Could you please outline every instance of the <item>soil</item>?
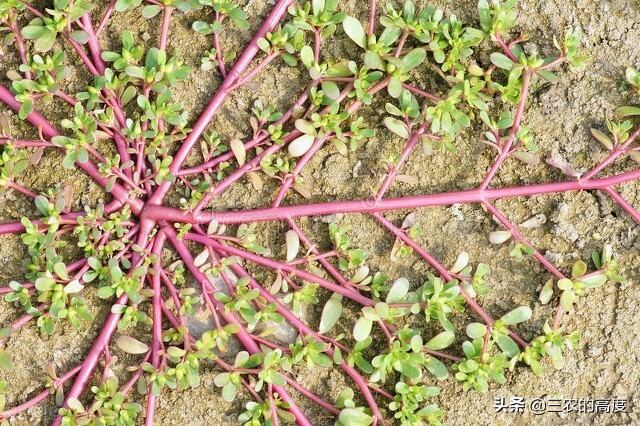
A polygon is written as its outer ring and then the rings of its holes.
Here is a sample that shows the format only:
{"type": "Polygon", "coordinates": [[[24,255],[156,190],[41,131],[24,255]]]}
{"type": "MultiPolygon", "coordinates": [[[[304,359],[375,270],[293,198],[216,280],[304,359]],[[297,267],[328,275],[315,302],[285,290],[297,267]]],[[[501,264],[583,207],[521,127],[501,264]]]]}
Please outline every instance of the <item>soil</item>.
{"type": "MultiPolygon", "coordinates": [[[[596,288],[578,302],[574,311],[562,321],[566,330],[580,330],[582,347],[568,353],[565,369],[556,372],[547,364],[545,377],[537,377],[525,368],[516,368],[504,386],[492,385],[486,394],[465,391],[451,379],[438,384],[443,389],[437,401],[446,412],[445,425],[564,424],[640,424],[640,368],[640,350],[636,320],[640,296],[635,284],[640,277],[640,227],[606,195],[586,191],[499,201],[496,206],[515,224],[541,214],[547,219],[542,226],[522,232],[553,264],[566,270],[578,259],[587,259],[606,242],[613,245],[627,283],[596,288]],[[628,400],[628,413],[608,414],[523,414],[494,412],[494,398],[619,398],[628,400]]],[[[554,55],[553,36],[561,38],[566,25],[582,27],[584,52],[593,58],[584,69],[558,71],[559,84],[535,83],[525,119],[542,151],[570,162],[577,170],[588,170],[605,157],[604,148],[588,134],[591,126],[601,127],[617,106],[640,101],[621,89],[626,66],[640,66],[640,24],[636,23],[640,7],[636,0],[518,1],[518,29],[531,35],[525,47],[547,56],[554,55]]],[[[535,305],[534,320],[516,330],[528,339],[536,336],[552,308],[534,303],[548,275],[533,258],[518,262],[509,258],[507,247],[489,245],[487,234],[499,228],[487,212],[474,204],[417,210],[417,219],[425,233],[416,240],[445,265],[452,265],[459,252],[466,250],[474,263],[488,263],[492,270],[488,280],[489,293],[481,303],[495,317],[519,305],[535,305]]],[[[287,204],[369,198],[384,173],[382,157],[401,152],[401,141],[382,129],[379,117],[384,116],[384,101],[362,111],[369,125],[379,131],[357,151],[342,157],[333,147],[322,148],[302,174],[313,195],[309,201],[294,192],[286,199],[287,204]]],[[[87,296],[96,319],[79,330],[59,326],[58,334],[44,338],[32,321],[4,345],[16,364],[14,373],[0,372],[0,379],[9,381],[8,407],[41,392],[45,365],[54,362],[61,373],[81,362],[109,308],[96,297],[87,296]]],[[[394,183],[387,196],[403,196],[472,188],[481,181],[495,154],[479,141],[480,127],[462,134],[456,141],[457,153],[413,154],[402,172],[419,178],[416,184],[394,183]]],[[[250,136],[247,111],[256,98],[285,111],[309,81],[307,75],[276,60],[249,88],[242,88],[230,96],[211,126],[225,139],[250,136]]],[[[369,251],[371,271],[383,271],[390,277],[406,276],[417,287],[431,269],[413,256],[392,263],[388,255],[394,239],[369,217],[358,214],[304,219],[298,222],[320,246],[329,247],[328,223],[333,221],[349,229],[354,245],[369,251]]],[[[234,425],[244,398],[230,404],[223,401],[213,382],[215,368],[204,366],[200,388],[163,393],[158,402],[156,424],[234,425]]],[[[194,120],[220,84],[217,74],[199,69],[201,54],[212,47],[210,38],[194,33],[189,27],[194,20],[211,17],[202,13],[193,13],[173,19],[168,49],[179,52],[193,68],[192,77],[174,94],[194,120]]],[[[70,184],[74,187],[73,211],[107,198],[81,171],[59,168],[60,154],[48,150],[40,163],[23,174],[21,182],[38,193],[70,184]]],[[[149,46],[157,42],[159,17],[149,20],[132,13],[114,15],[100,39],[106,49],[118,46],[121,32],[127,29],[149,46]]],[[[211,208],[222,210],[269,206],[278,182],[266,181],[262,192],[254,191],[247,179],[231,187],[211,208]]],[[[493,182],[494,187],[562,180],[562,172],[545,164],[529,166],[509,159],[493,182]]],[[[1,236],[0,241],[0,283],[21,278],[28,259],[18,236],[1,236]]],[[[333,401],[348,382],[338,371],[316,369],[297,373],[301,384],[333,401]]],[[[33,205],[24,196],[9,193],[0,208],[1,223],[35,215],[33,205]]],[[[56,412],[52,398],[9,421],[14,425],[48,424],[56,412]]],[[[283,253],[285,226],[259,224],[259,238],[275,255],[283,253]]],[[[466,22],[477,22],[476,1],[433,2],[466,22]]],[[[238,1],[248,14],[252,30],[260,25],[270,6],[263,0],[238,1]]],[[[225,29],[221,37],[225,51],[241,52],[252,33],[225,29]]],[[[341,35],[322,52],[334,58],[354,57],[359,52],[341,35]]],[[[334,420],[315,406],[297,398],[315,425],[332,425],[334,420]]],[[[350,14],[366,22],[369,6],[367,1],[350,0],[339,3],[350,14]]],[[[640,209],[640,183],[622,184],[619,192],[635,207],[640,209]]],[[[18,62],[12,50],[4,47],[4,56],[0,62],[0,83],[8,84],[4,74],[18,62]]],[[[55,121],[69,113],[59,102],[39,106],[45,116],[55,121]]],[[[0,307],[0,323],[8,324],[20,317],[18,310],[4,302],[0,307]]],[[[421,69],[415,76],[417,86],[436,90],[431,70],[421,69]]],[[[66,86],[70,93],[86,85],[87,75],[78,68],[66,86]]],[[[16,135],[35,136],[33,129],[10,112],[16,135]]],[[[348,332],[355,317],[351,312],[338,324],[337,332],[348,332]]],[[[611,174],[627,170],[633,165],[622,160],[606,171],[611,174]]],[[[320,307],[305,316],[311,326],[317,326],[320,307]]],[[[385,215],[398,224],[408,212],[396,212],[385,215]]],[[[125,363],[134,363],[134,358],[115,351],[125,363]]],[[[96,17],[109,2],[97,1],[96,17]]],[[[192,154],[189,165],[199,162],[199,153],[192,154]]],[[[379,1],[379,10],[384,10],[386,1],[379,1]]],[[[488,62],[488,52],[480,60],[488,62]]]]}

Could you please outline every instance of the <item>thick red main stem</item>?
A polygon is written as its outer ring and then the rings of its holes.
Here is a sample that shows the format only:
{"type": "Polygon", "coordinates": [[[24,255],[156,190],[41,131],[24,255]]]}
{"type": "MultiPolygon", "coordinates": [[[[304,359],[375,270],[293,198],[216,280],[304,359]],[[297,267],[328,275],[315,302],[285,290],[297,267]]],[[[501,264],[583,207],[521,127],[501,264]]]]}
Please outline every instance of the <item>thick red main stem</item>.
{"type": "Polygon", "coordinates": [[[154,220],[162,219],[182,223],[197,223],[204,224],[215,220],[222,224],[234,224],[282,220],[287,220],[291,218],[342,213],[370,213],[394,210],[408,210],[427,207],[450,205],[460,203],[481,203],[488,200],[546,194],[581,190],[600,189],[604,190],[612,186],[640,178],[640,169],[606,178],[590,180],[586,182],[576,181],[559,182],[491,189],[476,189],[408,197],[383,199],[378,201],[369,199],[365,200],[344,201],[239,211],[235,212],[202,212],[195,216],[179,209],[163,206],[146,206],[141,215],[154,220]]]}

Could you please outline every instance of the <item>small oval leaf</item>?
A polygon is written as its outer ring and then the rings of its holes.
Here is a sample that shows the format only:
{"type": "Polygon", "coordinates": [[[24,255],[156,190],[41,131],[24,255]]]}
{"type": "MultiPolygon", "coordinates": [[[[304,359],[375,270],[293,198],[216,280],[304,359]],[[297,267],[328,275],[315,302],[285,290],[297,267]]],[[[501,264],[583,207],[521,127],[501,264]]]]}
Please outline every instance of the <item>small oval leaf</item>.
{"type": "Polygon", "coordinates": [[[467,265],[469,261],[469,255],[467,252],[463,251],[458,256],[456,261],[452,267],[451,270],[452,273],[457,273],[463,270],[467,265]]]}
{"type": "Polygon", "coordinates": [[[147,352],[150,347],[144,343],[137,340],[129,336],[122,335],[118,337],[116,342],[117,346],[123,351],[130,354],[143,354],[147,352]]]}
{"type": "Polygon", "coordinates": [[[495,53],[491,53],[490,58],[491,62],[498,67],[507,70],[511,70],[514,64],[514,63],[510,58],[503,54],[498,52],[493,52],[495,53]]]}
{"type": "Polygon", "coordinates": [[[360,21],[348,15],[343,22],[343,27],[346,34],[359,46],[366,49],[367,43],[367,37],[363,27],[360,21]]]}
{"type": "Polygon", "coordinates": [[[410,284],[408,278],[400,277],[393,283],[387,295],[386,300],[387,303],[395,303],[403,300],[409,290],[410,284]]]}
{"type": "Polygon", "coordinates": [[[615,112],[616,115],[625,116],[633,116],[640,115],[640,107],[626,106],[621,106],[616,109],[615,112]]]}
{"type": "Polygon", "coordinates": [[[341,301],[342,296],[336,293],[334,293],[328,300],[325,305],[323,309],[321,318],[319,326],[319,333],[323,334],[331,330],[335,325],[338,321],[341,315],[343,308],[341,301]]]}
{"type": "Polygon", "coordinates": [[[500,320],[506,325],[511,325],[519,323],[526,321],[530,319],[532,315],[532,310],[527,306],[521,306],[509,312],[501,317],[500,320]]]}
{"type": "Polygon", "coordinates": [[[300,245],[300,241],[297,233],[293,230],[289,230],[286,234],[286,262],[290,262],[296,258],[299,251],[300,245]]]}
{"type": "Polygon", "coordinates": [[[369,335],[370,335],[372,327],[372,321],[364,317],[360,317],[356,323],[353,330],[353,335],[355,340],[359,342],[366,340],[369,335]]]}
{"type": "Polygon", "coordinates": [[[434,350],[440,350],[445,348],[449,346],[454,342],[455,338],[454,333],[448,331],[444,331],[435,336],[426,343],[425,346],[427,349],[434,350]]]}
{"type": "Polygon", "coordinates": [[[486,335],[487,329],[486,325],[481,323],[477,323],[475,322],[467,325],[466,329],[466,333],[469,337],[473,339],[483,337],[486,335]]]}
{"type": "Polygon", "coordinates": [[[303,155],[308,152],[312,145],[315,138],[315,136],[310,134],[304,134],[293,141],[288,145],[288,150],[291,156],[295,157],[299,157],[303,155]]]}
{"type": "Polygon", "coordinates": [[[510,231],[493,231],[489,236],[489,242],[492,244],[501,244],[509,240],[510,239],[512,235],[510,231]]]}
{"type": "Polygon", "coordinates": [[[231,149],[234,155],[240,166],[244,165],[246,161],[246,151],[244,145],[240,139],[232,139],[229,143],[231,149]]]}
{"type": "Polygon", "coordinates": [[[384,120],[384,125],[391,131],[397,135],[404,139],[408,139],[409,136],[406,124],[402,121],[398,119],[391,117],[386,117],[384,120]]]}

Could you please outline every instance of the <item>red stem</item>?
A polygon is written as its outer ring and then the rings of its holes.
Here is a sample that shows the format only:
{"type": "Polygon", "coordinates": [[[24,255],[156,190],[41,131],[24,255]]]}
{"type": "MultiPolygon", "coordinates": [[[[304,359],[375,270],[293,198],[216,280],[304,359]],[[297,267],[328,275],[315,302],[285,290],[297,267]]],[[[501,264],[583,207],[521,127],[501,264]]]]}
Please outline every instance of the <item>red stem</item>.
{"type": "Polygon", "coordinates": [[[533,249],[535,251],[533,255],[545,268],[559,279],[565,278],[565,275],[560,271],[536,249],[508,219],[494,206],[489,201],[484,201],[482,204],[511,232],[513,238],[533,249]]]}
{"type": "MultiPolygon", "coordinates": [[[[33,124],[37,128],[49,139],[61,134],[41,115],[38,112],[34,111],[27,116],[27,120],[33,124]]],[[[133,213],[139,213],[142,206],[142,201],[138,199],[129,199],[128,190],[116,183],[113,187],[110,192],[113,197],[124,203],[130,204],[133,213]]],[[[100,185],[104,188],[108,185],[108,180],[101,177],[100,173],[94,163],[88,161],[83,163],[76,162],[76,165],[82,169],[100,185]]],[[[11,108],[18,111],[21,105],[10,91],[3,86],[0,86],[0,101],[4,103],[11,108]]]]}
{"type": "MultiPolygon", "coordinates": [[[[63,408],[68,408],[68,401],[72,398],[79,398],[81,394],[85,389],[105,348],[108,344],[117,327],[121,314],[117,314],[110,311],[105,321],[102,329],[100,333],[97,337],[91,349],[87,354],[82,364],[77,377],[69,391],[66,395],[63,408]]],[[[128,298],[124,293],[120,298],[117,299],[116,304],[123,305],[127,304],[128,298]]],[[[53,422],[51,426],[61,426],[62,418],[59,414],[53,422]]]]}
{"type": "MultiPolygon", "coordinates": [[[[255,281],[255,279],[243,268],[238,263],[230,266],[238,276],[247,276],[253,288],[257,289],[260,293],[262,297],[270,303],[274,303],[278,308],[278,312],[285,317],[287,321],[307,336],[311,336],[318,341],[325,341],[324,337],[316,332],[308,326],[289,310],[278,300],[255,281]]],[[[347,373],[356,384],[362,393],[373,412],[374,416],[381,424],[386,425],[386,423],[373,396],[369,390],[369,386],[368,381],[353,368],[351,367],[343,360],[340,365],[343,370],[347,373]]],[[[222,246],[219,252],[222,254],[227,255],[226,251],[232,247],[222,246]]],[[[333,349],[330,345],[326,352],[328,356],[333,357],[333,349]]]]}
{"type": "Polygon", "coordinates": [[[397,175],[397,172],[408,158],[418,141],[430,125],[430,122],[424,122],[416,133],[411,136],[402,152],[397,164],[391,167],[380,189],[375,197],[376,201],[380,201],[394,180],[397,175]]]}
{"type": "MultiPolygon", "coordinates": [[[[227,73],[220,45],[219,36],[217,32],[213,32],[214,48],[215,46],[219,70],[223,79],[226,79],[227,73]]],[[[215,16],[216,22],[219,18],[219,12],[215,12],[215,16]]]]}
{"type": "MultiPolygon", "coordinates": [[[[166,240],[164,233],[160,232],[156,237],[152,251],[152,255],[156,256],[156,261],[153,268],[158,272],[151,276],[151,281],[153,293],[152,300],[152,318],[153,324],[152,333],[151,362],[154,368],[158,369],[160,360],[159,355],[162,345],[162,316],[161,279],[160,272],[162,269],[162,264],[161,260],[163,247],[166,240]]],[[[156,397],[152,391],[152,384],[150,383],[148,387],[147,404],[146,408],[145,423],[146,426],[153,426],[156,401],[156,397]]]]}
{"type": "MultiPolygon", "coordinates": [[[[177,233],[171,225],[167,225],[162,228],[164,232],[194,277],[202,287],[203,292],[213,291],[211,284],[206,276],[197,268],[193,264],[193,257],[184,243],[177,238],[177,233]]],[[[231,312],[225,310],[224,304],[214,299],[212,303],[223,319],[228,323],[238,324],[240,331],[235,335],[249,353],[253,354],[261,352],[259,345],[253,340],[250,334],[236,316],[231,312]]],[[[299,425],[306,426],[312,426],[312,424],[294,401],[286,390],[278,385],[273,387],[278,393],[282,399],[290,404],[289,410],[295,417],[299,425]]]]}
{"type": "MultiPolygon", "coordinates": [[[[53,393],[48,389],[42,392],[35,397],[30,400],[11,409],[3,410],[5,411],[0,412],[0,419],[7,419],[20,413],[36,405],[44,400],[53,393]]],[[[55,380],[56,385],[55,388],[57,389],[65,383],[72,377],[81,369],[82,365],[78,365],[63,376],[55,380]]]]}
{"type": "Polygon", "coordinates": [[[605,178],[590,180],[586,182],[576,181],[557,182],[490,189],[475,189],[407,197],[383,199],[377,202],[373,200],[362,200],[342,201],[272,208],[225,212],[202,212],[197,215],[186,213],[182,210],[164,206],[146,206],[141,216],[153,220],[165,219],[173,222],[206,224],[214,220],[221,224],[234,224],[282,220],[299,217],[303,217],[341,213],[370,213],[394,210],[409,210],[427,207],[449,205],[460,203],[480,203],[487,200],[529,196],[534,195],[582,190],[601,189],[640,178],[640,169],[605,178]]]}
{"type": "Polygon", "coordinates": [[[635,220],[640,224],[640,213],[617,192],[617,191],[610,187],[607,187],[603,189],[635,220]]]}
{"type": "Polygon", "coordinates": [[[162,25],[160,34],[160,38],[159,49],[162,50],[166,50],[167,46],[168,32],[169,34],[170,19],[173,11],[173,7],[169,6],[165,6],[164,9],[162,25]]]}
{"type": "MultiPolygon", "coordinates": [[[[175,175],[181,168],[189,153],[200,137],[230,92],[232,87],[249,65],[255,56],[260,50],[257,44],[258,40],[262,38],[278,24],[285,14],[287,9],[293,2],[293,0],[279,0],[278,2],[259,30],[257,31],[252,40],[227,76],[223,83],[199,118],[194,125],[192,130],[184,141],[176,154],[170,167],[170,173],[175,175]]],[[[171,182],[167,181],[163,181],[149,200],[151,204],[161,204],[165,197],[171,186],[171,182]]]]}
{"type": "MultiPolygon", "coordinates": [[[[452,281],[452,277],[447,268],[443,266],[432,256],[410,238],[401,230],[396,227],[379,213],[372,214],[377,220],[397,237],[409,246],[425,260],[447,281],[452,281]]],[[[460,291],[467,303],[482,319],[488,325],[492,325],[495,321],[477,302],[474,298],[469,295],[459,284],[460,291]]],[[[509,330],[509,335],[524,348],[528,343],[513,332],[509,330]]]]}
{"type": "Polygon", "coordinates": [[[627,152],[627,148],[640,136],[640,126],[623,144],[618,147],[607,156],[607,158],[582,177],[581,178],[582,181],[587,181],[591,179],[602,170],[610,164],[621,155],[627,152]]]}
{"type": "Polygon", "coordinates": [[[510,155],[510,150],[522,119],[527,100],[529,93],[529,87],[531,79],[531,71],[525,69],[523,72],[523,81],[521,91],[521,98],[519,102],[514,120],[514,123],[511,128],[507,142],[501,149],[502,150],[496,161],[495,161],[481,185],[480,188],[484,189],[488,187],[489,184],[506,158],[510,155]]]}
{"type": "Polygon", "coordinates": [[[114,5],[115,7],[116,0],[111,0],[105,11],[97,29],[96,30],[96,35],[98,35],[101,33],[109,19],[114,10],[114,5]]]}
{"type": "Polygon", "coordinates": [[[95,32],[91,19],[90,12],[81,17],[81,20],[84,30],[89,36],[88,46],[92,56],[95,66],[97,70],[100,75],[104,75],[106,67],[101,55],[101,49],[97,35],[95,32]]]}
{"type": "Polygon", "coordinates": [[[375,0],[371,0],[370,7],[369,25],[367,34],[370,36],[373,34],[375,26],[376,11],[377,5],[377,1],[375,0]]]}

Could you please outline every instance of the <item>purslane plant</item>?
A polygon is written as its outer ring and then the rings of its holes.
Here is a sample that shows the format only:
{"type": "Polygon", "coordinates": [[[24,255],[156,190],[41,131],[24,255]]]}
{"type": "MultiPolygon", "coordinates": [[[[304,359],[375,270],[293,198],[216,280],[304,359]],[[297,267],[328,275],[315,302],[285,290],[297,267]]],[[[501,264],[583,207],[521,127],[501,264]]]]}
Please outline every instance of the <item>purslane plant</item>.
{"type": "MultiPolygon", "coordinates": [[[[0,342],[20,338],[20,327],[34,320],[43,334],[54,334],[66,322],[78,329],[94,317],[84,295],[94,293],[112,307],[82,363],[59,376],[51,367],[41,394],[6,408],[4,396],[12,384],[0,381],[0,420],[6,420],[53,396],[60,407],[53,424],[152,424],[158,398],[172,389],[199,386],[201,370],[216,368],[215,384],[225,401],[243,400],[244,408],[237,420],[246,425],[313,424],[298,398],[306,398],[336,417],[336,425],[440,424],[445,414],[431,399],[439,394],[438,382],[450,378],[483,393],[493,383],[504,384],[507,372],[522,364],[542,375],[544,357],[562,369],[565,352],[577,344],[577,334],[562,328],[562,318],[590,288],[624,280],[608,243],[588,262],[577,261],[569,272],[555,267],[492,202],[499,199],[582,190],[601,190],[640,223],[640,213],[615,190],[616,185],[640,179],[640,168],[607,177],[597,177],[612,162],[640,159],[637,128],[630,121],[606,122],[607,131],[591,129],[610,154],[591,170],[580,175],[568,163],[549,161],[569,176],[562,181],[494,188],[491,181],[505,161],[521,161],[523,166],[540,163],[540,150],[523,120],[531,88],[541,80],[556,83],[555,68],[582,66],[588,58],[579,55],[580,31],[571,27],[556,44],[557,57],[540,57],[521,46],[526,37],[513,36],[515,0],[479,0],[477,29],[430,6],[418,11],[411,0],[379,11],[373,0],[366,25],[340,10],[338,0],[278,1],[239,57],[224,51],[223,28],[246,32],[249,27],[246,13],[230,0],[116,0],[99,9],[84,0],[55,0],[42,11],[21,0],[0,1],[0,27],[21,62],[7,74],[11,87],[0,86],[0,100],[36,128],[38,137],[30,139],[14,133],[8,113],[0,115],[0,196],[10,192],[33,200],[38,216],[0,225],[0,234],[19,234],[30,258],[23,280],[2,284],[0,294],[24,313],[15,323],[0,329],[0,342]],[[490,244],[508,244],[514,259],[539,262],[551,274],[536,301],[493,316],[482,307],[489,268],[462,251],[451,268],[442,264],[416,242],[422,231],[412,212],[398,225],[385,217],[384,212],[455,204],[481,204],[503,227],[487,236],[490,244]],[[313,197],[314,191],[306,185],[300,172],[322,148],[345,155],[360,148],[374,132],[398,142],[398,154],[385,159],[386,171],[373,198],[283,205],[286,200],[313,197]],[[427,154],[444,155],[456,149],[456,135],[471,127],[483,127],[483,142],[497,152],[494,161],[475,189],[395,198],[384,197],[394,182],[416,179],[401,173],[403,164],[421,147],[427,154]],[[262,98],[250,106],[252,134],[245,140],[224,138],[208,127],[229,95],[278,61],[308,74],[308,85],[287,111],[278,111],[262,98]],[[323,236],[306,234],[296,218],[335,214],[368,213],[396,239],[389,251],[393,259],[415,254],[433,269],[418,282],[369,269],[369,254],[349,241],[349,231],[335,221],[323,236]],[[171,46],[170,25],[173,15],[199,10],[210,19],[192,21],[194,31],[211,37],[212,48],[202,54],[201,69],[221,76],[222,84],[193,123],[172,93],[189,79],[190,68],[171,46]],[[21,174],[47,149],[62,151],[64,168],[78,167],[109,194],[109,202],[86,205],[84,211],[70,212],[71,194],[55,186],[41,195],[22,185],[21,174]],[[126,30],[116,51],[103,50],[99,36],[114,13],[140,14],[159,23],[159,42],[148,50],[126,30]],[[342,370],[350,385],[335,399],[306,388],[294,378],[298,372],[317,368],[342,370]],[[245,177],[265,198],[264,209],[217,211],[215,199],[245,177]],[[538,336],[528,341],[511,328],[531,319],[533,303],[558,305],[538,336]],[[257,221],[288,227],[281,240],[286,256],[274,255],[255,232],[257,221]],[[72,66],[75,56],[90,76],[83,90],[69,94],[65,83],[72,66]],[[332,37],[346,38],[356,55],[349,59],[333,58],[322,49],[332,37]],[[44,101],[68,104],[72,115],[55,123],[39,113],[44,101]],[[375,100],[382,101],[387,115],[378,123],[370,123],[357,113],[375,100]],[[139,356],[139,362],[117,378],[112,369],[118,351],[139,356]],[[435,68],[439,85],[433,93],[415,86],[415,76],[428,71],[435,68]],[[196,334],[188,325],[195,313],[211,319],[211,329],[196,334]],[[336,326],[348,321],[344,308],[358,313],[347,334],[335,332],[336,326]],[[287,344],[274,338],[276,329],[287,326],[297,333],[287,344]],[[70,260],[62,248],[72,241],[84,255],[70,260]],[[322,305],[320,319],[305,318],[303,312],[309,305],[322,305]],[[476,53],[482,43],[494,47],[486,64],[476,53]],[[201,163],[187,168],[187,157],[195,151],[202,155],[201,163]],[[168,194],[178,194],[180,202],[170,204],[168,194]],[[230,353],[234,339],[243,349],[230,353]]],[[[631,88],[640,88],[640,72],[630,68],[625,75],[631,88]]],[[[0,348],[0,368],[12,370],[11,354],[0,348]]],[[[621,117],[640,115],[640,108],[625,105],[616,111],[621,117]]]]}

